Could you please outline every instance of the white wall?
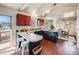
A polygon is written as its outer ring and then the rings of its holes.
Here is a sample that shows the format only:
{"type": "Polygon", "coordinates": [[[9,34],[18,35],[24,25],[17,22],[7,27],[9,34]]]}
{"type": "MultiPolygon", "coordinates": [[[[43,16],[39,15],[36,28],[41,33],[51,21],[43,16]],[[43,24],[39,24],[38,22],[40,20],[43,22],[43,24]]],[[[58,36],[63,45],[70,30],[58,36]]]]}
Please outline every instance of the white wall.
{"type": "Polygon", "coordinates": [[[77,37],[77,45],[79,48],[79,5],[78,3],[77,14],[77,18],[76,25],[77,37]]]}

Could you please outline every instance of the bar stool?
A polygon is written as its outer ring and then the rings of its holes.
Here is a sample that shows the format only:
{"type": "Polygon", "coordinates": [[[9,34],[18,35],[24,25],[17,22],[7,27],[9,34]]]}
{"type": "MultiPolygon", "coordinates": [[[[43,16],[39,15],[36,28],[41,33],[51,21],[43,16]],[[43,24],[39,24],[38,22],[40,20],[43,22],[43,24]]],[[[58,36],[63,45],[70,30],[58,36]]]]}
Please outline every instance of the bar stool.
{"type": "Polygon", "coordinates": [[[22,50],[21,48],[21,53],[23,56],[26,52],[28,55],[29,51],[29,47],[28,49],[29,43],[29,41],[25,39],[24,38],[21,44],[22,50]]]}
{"type": "Polygon", "coordinates": [[[16,52],[18,52],[18,54],[21,54],[21,44],[23,40],[22,36],[18,35],[17,36],[17,47],[16,52]]]}

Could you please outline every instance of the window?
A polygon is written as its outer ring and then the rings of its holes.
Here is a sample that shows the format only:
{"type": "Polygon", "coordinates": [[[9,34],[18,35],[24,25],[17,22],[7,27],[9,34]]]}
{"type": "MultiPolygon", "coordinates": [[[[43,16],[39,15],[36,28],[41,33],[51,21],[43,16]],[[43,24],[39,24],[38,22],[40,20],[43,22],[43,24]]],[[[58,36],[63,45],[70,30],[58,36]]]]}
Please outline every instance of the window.
{"type": "Polygon", "coordinates": [[[11,16],[0,15],[0,30],[4,30],[12,28],[11,27],[11,16]]]}
{"type": "Polygon", "coordinates": [[[75,16],[75,12],[68,12],[64,14],[64,17],[71,17],[75,16]]]}
{"type": "Polygon", "coordinates": [[[5,42],[10,40],[11,32],[10,33],[11,27],[11,16],[1,15],[0,16],[0,43],[5,42]]]}

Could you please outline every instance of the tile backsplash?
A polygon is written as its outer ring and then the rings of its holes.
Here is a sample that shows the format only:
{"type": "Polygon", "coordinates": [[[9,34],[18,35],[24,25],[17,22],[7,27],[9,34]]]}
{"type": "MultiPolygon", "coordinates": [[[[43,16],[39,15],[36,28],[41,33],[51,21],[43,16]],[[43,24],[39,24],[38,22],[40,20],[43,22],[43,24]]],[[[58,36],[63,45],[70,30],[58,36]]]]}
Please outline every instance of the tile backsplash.
{"type": "Polygon", "coordinates": [[[16,32],[31,32],[38,31],[42,30],[40,26],[39,28],[35,28],[23,29],[17,29],[16,32]]]}

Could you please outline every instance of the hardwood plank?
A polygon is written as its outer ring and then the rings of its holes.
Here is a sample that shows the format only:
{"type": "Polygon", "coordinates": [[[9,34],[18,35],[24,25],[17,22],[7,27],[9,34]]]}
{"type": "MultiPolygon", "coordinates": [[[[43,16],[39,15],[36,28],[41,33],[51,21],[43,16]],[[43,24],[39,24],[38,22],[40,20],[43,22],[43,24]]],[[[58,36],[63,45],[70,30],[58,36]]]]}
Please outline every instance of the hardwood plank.
{"type": "Polygon", "coordinates": [[[45,55],[79,55],[79,50],[77,46],[77,45],[74,44],[74,43],[67,41],[62,40],[58,40],[55,44],[55,42],[52,42],[48,40],[45,39],[41,41],[42,51],[42,53],[40,54],[45,55]]]}

